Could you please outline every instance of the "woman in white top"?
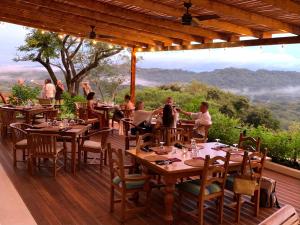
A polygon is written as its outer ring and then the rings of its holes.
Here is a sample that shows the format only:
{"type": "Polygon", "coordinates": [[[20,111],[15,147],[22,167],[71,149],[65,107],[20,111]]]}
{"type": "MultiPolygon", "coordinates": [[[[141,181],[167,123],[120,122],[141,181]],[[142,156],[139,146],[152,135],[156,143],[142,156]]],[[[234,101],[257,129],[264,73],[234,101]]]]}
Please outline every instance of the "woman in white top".
{"type": "Polygon", "coordinates": [[[56,88],[54,84],[53,85],[50,79],[46,79],[45,82],[45,84],[43,88],[43,93],[44,97],[43,95],[44,98],[53,100],[55,96],[56,90],[56,88]]]}
{"type": "Polygon", "coordinates": [[[162,111],[162,115],[160,119],[158,119],[157,123],[159,123],[158,126],[161,125],[164,127],[169,128],[175,128],[177,127],[177,123],[179,119],[179,115],[176,108],[169,104],[166,104],[163,109],[162,111]]]}

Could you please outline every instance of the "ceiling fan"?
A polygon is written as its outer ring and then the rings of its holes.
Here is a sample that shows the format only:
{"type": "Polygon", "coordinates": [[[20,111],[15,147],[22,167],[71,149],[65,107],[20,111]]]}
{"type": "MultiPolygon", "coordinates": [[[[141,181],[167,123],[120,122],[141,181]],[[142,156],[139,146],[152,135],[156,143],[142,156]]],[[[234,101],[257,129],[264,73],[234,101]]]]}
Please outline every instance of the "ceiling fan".
{"type": "Polygon", "coordinates": [[[91,30],[89,34],[89,39],[93,39],[92,40],[97,38],[108,39],[112,39],[115,37],[108,35],[97,35],[96,31],[95,30],[95,26],[91,25],[90,24],[91,30]]]}
{"type": "Polygon", "coordinates": [[[186,11],[183,15],[181,21],[183,25],[192,25],[192,23],[193,19],[197,19],[198,21],[202,21],[214,19],[220,18],[221,17],[215,14],[212,14],[196,16],[192,16],[192,15],[189,11],[189,10],[192,6],[191,0],[187,1],[189,2],[184,2],[184,6],[186,10],[186,11]]]}

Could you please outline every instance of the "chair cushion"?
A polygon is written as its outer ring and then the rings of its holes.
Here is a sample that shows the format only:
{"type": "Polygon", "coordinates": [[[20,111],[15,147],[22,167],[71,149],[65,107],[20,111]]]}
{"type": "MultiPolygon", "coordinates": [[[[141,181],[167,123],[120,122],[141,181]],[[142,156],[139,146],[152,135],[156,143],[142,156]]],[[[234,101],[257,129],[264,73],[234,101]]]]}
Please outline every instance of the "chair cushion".
{"type": "Polygon", "coordinates": [[[101,143],[99,142],[89,140],[85,140],[83,146],[85,148],[102,149],[101,148],[101,143]]]}
{"type": "Polygon", "coordinates": [[[21,140],[14,145],[17,147],[26,147],[27,145],[27,139],[23,139],[21,140]]]}
{"type": "MultiPolygon", "coordinates": [[[[126,184],[126,189],[133,189],[142,188],[144,185],[146,181],[147,180],[137,180],[135,181],[127,181],[126,184]]],[[[119,176],[116,176],[113,180],[113,182],[114,184],[120,186],[121,188],[122,184],[121,180],[119,176]]],[[[140,174],[130,174],[125,177],[138,177],[142,175],[140,174]]]]}
{"type": "MultiPolygon", "coordinates": [[[[184,182],[177,185],[177,188],[181,190],[182,191],[184,191],[194,195],[197,196],[200,194],[200,190],[201,180],[193,180],[185,182],[184,182]]],[[[205,195],[209,195],[215,193],[220,192],[222,189],[220,185],[216,183],[213,183],[209,185],[205,188],[205,195]]]]}

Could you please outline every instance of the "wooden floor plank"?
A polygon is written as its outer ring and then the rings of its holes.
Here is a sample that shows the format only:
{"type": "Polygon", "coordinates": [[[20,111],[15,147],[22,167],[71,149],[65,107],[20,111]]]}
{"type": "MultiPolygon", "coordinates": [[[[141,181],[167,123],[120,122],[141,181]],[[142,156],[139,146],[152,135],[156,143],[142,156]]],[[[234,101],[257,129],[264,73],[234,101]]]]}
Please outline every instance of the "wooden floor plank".
{"type": "MultiPolygon", "coordinates": [[[[43,225],[57,224],[70,225],[85,224],[118,225],[118,207],[115,214],[109,214],[109,172],[106,166],[101,174],[98,165],[84,165],[75,177],[69,172],[60,171],[56,179],[51,178],[45,171],[38,172],[35,176],[30,176],[22,164],[19,164],[17,169],[13,168],[12,163],[11,144],[9,139],[5,139],[0,141],[0,162],[2,166],[37,223],[43,225]]],[[[278,181],[277,191],[280,202],[284,204],[288,203],[293,205],[300,213],[300,198],[295,194],[300,193],[300,181],[271,171],[266,170],[264,175],[274,178],[278,181]]],[[[128,225],[163,225],[164,199],[163,189],[153,191],[151,199],[151,211],[149,216],[142,213],[137,215],[131,216],[126,223],[128,225]]],[[[261,209],[260,217],[254,218],[252,207],[245,205],[242,210],[241,221],[242,225],[253,225],[258,223],[276,211],[276,209],[261,209]]],[[[115,148],[124,148],[124,139],[116,134],[110,137],[110,141],[115,148]]],[[[224,225],[234,224],[234,211],[225,208],[224,213],[224,225]]],[[[188,218],[179,218],[174,207],[174,212],[176,224],[184,225],[188,225],[198,224],[188,218]]],[[[216,217],[214,211],[207,211],[205,215],[206,224],[216,224],[216,217]]],[[[195,203],[187,201],[186,204],[189,207],[196,206],[195,203]]],[[[231,199],[231,196],[227,193],[226,200],[227,204],[231,199]]]]}

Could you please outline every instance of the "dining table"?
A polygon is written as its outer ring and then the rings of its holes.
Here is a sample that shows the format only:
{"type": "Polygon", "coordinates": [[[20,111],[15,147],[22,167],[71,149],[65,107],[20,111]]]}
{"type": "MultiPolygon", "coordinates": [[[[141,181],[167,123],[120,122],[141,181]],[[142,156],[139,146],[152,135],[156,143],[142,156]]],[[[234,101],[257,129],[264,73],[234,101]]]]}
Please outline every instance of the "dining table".
{"type": "Polygon", "coordinates": [[[6,106],[2,106],[1,109],[9,111],[18,112],[24,115],[25,119],[25,123],[30,124],[31,124],[31,121],[34,116],[42,113],[46,113],[53,110],[53,106],[52,105],[48,106],[49,105],[45,106],[39,105],[33,106],[27,107],[29,106],[14,106],[8,105],[6,106]]]}
{"type": "Polygon", "coordinates": [[[99,104],[95,106],[95,110],[103,111],[104,114],[103,119],[101,125],[102,123],[104,127],[109,127],[110,113],[112,111],[115,109],[115,106],[103,104],[99,104]]]}
{"type": "Polygon", "coordinates": [[[173,146],[155,147],[151,147],[149,152],[138,149],[131,149],[126,151],[126,154],[130,155],[134,160],[137,163],[159,175],[163,178],[165,186],[165,194],[164,199],[165,209],[165,213],[164,217],[166,221],[166,224],[173,224],[174,221],[173,216],[173,211],[175,187],[176,184],[180,179],[189,177],[200,176],[204,167],[204,161],[206,154],[211,157],[220,156],[226,156],[226,151],[231,151],[231,156],[229,164],[229,170],[234,171],[238,170],[242,163],[244,151],[236,148],[229,147],[225,148],[221,148],[221,146],[226,146],[220,143],[213,142],[209,143],[202,143],[198,145],[197,158],[186,147],[181,149],[173,146]],[[162,162],[168,162],[165,164],[162,162]]]}
{"type": "Polygon", "coordinates": [[[90,126],[90,125],[81,124],[77,124],[66,126],[68,127],[62,127],[58,124],[63,122],[60,122],[56,125],[50,125],[50,127],[48,123],[43,123],[36,125],[32,128],[25,130],[29,133],[51,134],[57,134],[63,137],[65,137],[70,138],[71,146],[71,170],[74,176],[76,173],[76,153],[79,143],[78,138],[82,136],[89,130],[90,126]]]}

